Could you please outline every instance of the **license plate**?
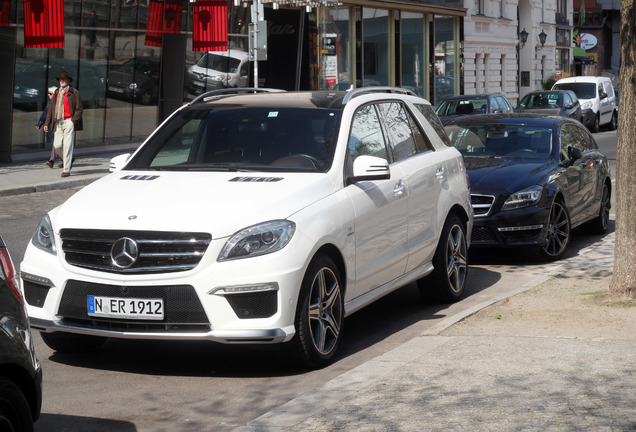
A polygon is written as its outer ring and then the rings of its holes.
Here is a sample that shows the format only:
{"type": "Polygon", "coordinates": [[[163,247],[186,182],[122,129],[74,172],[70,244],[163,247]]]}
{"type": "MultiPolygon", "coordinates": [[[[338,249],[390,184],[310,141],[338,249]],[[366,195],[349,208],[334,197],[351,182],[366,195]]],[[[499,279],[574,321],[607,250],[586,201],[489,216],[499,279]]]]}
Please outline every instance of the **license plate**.
{"type": "Polygon", "coordinates": [[[164,306],[163,299],[117,298],[119,297],[105,297],[88,295],[88,316],[116,318],[140,319],[155,320],[162,320],[164,316],[164,306]]]}

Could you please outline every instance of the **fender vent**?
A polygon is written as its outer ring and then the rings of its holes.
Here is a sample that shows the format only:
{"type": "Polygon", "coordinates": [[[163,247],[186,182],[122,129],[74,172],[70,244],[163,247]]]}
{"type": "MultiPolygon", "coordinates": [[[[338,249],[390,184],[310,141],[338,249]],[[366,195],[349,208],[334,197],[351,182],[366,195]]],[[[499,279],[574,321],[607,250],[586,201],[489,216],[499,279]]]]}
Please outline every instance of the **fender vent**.
{"type": "Polygon", "coordinates": [[[157,175],[126,175],[121,178],[121,180],[135,180],[148,181],[153,180],[160,177],[157,175]]]}
{"type": "Polygon", "coordinates": [[[281,177],[235,177],[228,181],[233,182],[277,182],[283,180],[283,178],[281,177]]]}

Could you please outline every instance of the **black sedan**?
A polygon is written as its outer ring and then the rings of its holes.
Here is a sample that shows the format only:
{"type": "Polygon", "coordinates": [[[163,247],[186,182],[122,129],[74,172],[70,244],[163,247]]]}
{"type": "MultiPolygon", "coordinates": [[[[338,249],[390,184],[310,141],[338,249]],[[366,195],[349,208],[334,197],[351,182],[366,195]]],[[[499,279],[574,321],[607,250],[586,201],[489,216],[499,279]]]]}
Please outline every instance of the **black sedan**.
{"type": "Polygon", "coordinates": [[[461,116],[448,123],[445,128],[453,145],[463,154],[472,189],[471,194],[475,217],[472,235],[472,246],[526,247],[543,260],[558,260],[565,254],[573,227],[584,225],[591,233],[602,234],[606,232],[609,220],[611,183],[608,163],[590,133],[581,123],[562,117],[514,114],[461,116]]]}
{"type": "Polygon", "coordinates": [[[569,90],[554,90],[552,91],[541,91],[531,92],[527,94],[522,98],[517,107],[516,112],[533,113],[549,115],[555,115],[572,118],[581,122],[581,105],[575,93],[569,90]]]}
{"type": "Polygon", "coordinates": [[[109,72],[108,83],[108,96],[123,99],[130,102],[134,101],[145,105],[156,104],[159,96],[160,66],[159,60],[148,57],[140,57],[127,60],[121,64],[112,66],[109,72]]]}
{"type": "Polygon", "coordinates": [[[25,307],[25,299],[19,286],[17,274],[6,246],[0,237],[0,397],[0,431],[33,431],[33,422],[37,420],[40,414],[42,398],[42,370],[34,351],[34,347],[25,307]]]}

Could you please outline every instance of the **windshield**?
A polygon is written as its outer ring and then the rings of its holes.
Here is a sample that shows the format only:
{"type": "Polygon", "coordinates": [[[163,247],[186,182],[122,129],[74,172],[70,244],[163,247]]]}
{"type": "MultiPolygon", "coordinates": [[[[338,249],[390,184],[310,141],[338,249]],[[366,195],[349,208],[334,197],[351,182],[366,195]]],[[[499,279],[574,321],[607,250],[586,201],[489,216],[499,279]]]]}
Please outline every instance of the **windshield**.
{"type": "Polygon", "coordinates": [[[445,116],[465,114],[471,114],[488,113],[488,102],[486,98],[471,98],[473,99],[456,100],[447,100],[441,103],[436,112],[438,116],[445,116]]]}
{"type": "Polygon", "coordinates": [[[480,125],[449,125],[445,128],[453,145],[465,156],[488,157],[504,157],[538,159],[548,159],[552,151],[552,130],[549,128],[524,125],[514,125],[495,123],[480,125]]]}
{"type": "Polygon", "coordinates": [[[214,54],[208,53],[201,58],[197,63],[198,66],[209,69],[225,73],[236,73],[238,70],[240,64],[240,60],[236,58],[214,54]]]}
{"type": "Polygon", "coordinates": [[[519,105],[521,108],[534,109],[559,109],[562,104],[562,99],[560,93],[540,93],[532,94],[532,93],[525,96],[521,101],[519,105]]]}
{"type": "Polygon", "coordinates": [[[125,168],[134,170],[217,171],[320,172],[325,172],[330,168],[333,157],[341,111],[329,109],[285,108],[216,106],[212,109],[208,106],[190,108],[180,111],[158,130],[140,150],[125,168]]]}
{"type": "Polygon", "coordinates": [[[554,87],[555,90],[571,90],[576,94],[579,99],[592,99],[596,97],[596,83],[557,83],[554,87]]]}

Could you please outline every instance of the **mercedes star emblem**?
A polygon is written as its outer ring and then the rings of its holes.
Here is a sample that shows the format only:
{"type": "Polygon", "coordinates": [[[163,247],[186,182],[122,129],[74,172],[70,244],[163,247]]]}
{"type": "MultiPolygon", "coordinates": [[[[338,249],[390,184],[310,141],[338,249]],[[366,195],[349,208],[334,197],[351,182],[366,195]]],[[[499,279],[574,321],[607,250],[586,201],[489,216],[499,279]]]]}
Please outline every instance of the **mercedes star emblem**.
{"type": "Polygon", "coordinates": [[[110,254],[113,265],[121,269],[129,268],[137,261],[139,252],[137,242],[131,238],[123,237],[114,242],[110,254]]]}

